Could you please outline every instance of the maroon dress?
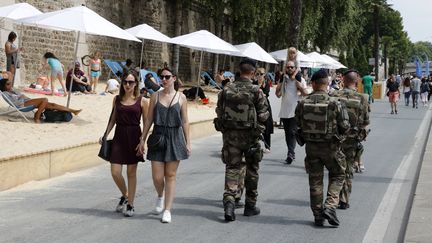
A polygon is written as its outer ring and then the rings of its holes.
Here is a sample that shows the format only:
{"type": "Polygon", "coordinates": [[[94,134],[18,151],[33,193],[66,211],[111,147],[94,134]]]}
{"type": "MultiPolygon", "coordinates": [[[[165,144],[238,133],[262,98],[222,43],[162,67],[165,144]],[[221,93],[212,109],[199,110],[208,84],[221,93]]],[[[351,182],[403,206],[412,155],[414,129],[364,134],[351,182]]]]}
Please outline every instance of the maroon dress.
{"type": "Polygon", "coordinates": [[[142,112],[141,105],[141,101],[142,97],[138,97],[137,101],[132,105],[124,105],[120,103],[120,98],[117,98],[115,102],[116,119],[115,121],[116,125],[114,137],[113,136],[112,152],[110,160],[111,163],[120,164],[135,164],[143,160],[143,156],[136,156],[136,148],[140,141],[141,132],[140,123],[142,112]]]}

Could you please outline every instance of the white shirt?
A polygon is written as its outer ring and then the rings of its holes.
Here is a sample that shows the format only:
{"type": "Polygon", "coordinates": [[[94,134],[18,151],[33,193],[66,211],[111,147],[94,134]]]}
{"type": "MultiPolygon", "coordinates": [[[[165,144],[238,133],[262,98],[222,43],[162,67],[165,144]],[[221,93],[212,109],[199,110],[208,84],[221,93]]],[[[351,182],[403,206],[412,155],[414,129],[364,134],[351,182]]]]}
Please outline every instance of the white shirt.
{"type": "Polygon", "coordinates": [[[116,79],[109,79],[107,82],[108,87],[108,91],[114,91],[118,90],[120,84],[119,83],[116,79]]]}
{"type": "MultiPolygon", "coordinates": [[[[281,118],[291,118],[295,116],[295,110],[298,102],[301,96],[298,92],[296,85],[297,80],[292,80],[285,76],[284,75],[284,80],[285,80],[282,87],[281,88],[285,90],[282,92],[281,101],[281,106],[279,114],[280,119],[281,118]]],[[[302,80],[302,86],[305,87],[306,85],[305,81],[302,80]]]]}

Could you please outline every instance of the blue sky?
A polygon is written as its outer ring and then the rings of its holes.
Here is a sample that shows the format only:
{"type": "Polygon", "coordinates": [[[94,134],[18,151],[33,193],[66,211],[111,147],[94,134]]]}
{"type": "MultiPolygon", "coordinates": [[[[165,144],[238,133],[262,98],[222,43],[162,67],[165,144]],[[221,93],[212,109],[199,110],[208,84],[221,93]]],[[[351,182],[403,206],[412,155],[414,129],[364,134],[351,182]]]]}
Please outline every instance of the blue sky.
{"type": "Polygon", "coordinates": [[[388,4],[393,4],[393,8],[397,10],[402,14],[403,20],[404,30],[407,31],[411,41],[413,42],[422,41],[427,41],[432,42],[432,0],[388,0],[388,4]]]}

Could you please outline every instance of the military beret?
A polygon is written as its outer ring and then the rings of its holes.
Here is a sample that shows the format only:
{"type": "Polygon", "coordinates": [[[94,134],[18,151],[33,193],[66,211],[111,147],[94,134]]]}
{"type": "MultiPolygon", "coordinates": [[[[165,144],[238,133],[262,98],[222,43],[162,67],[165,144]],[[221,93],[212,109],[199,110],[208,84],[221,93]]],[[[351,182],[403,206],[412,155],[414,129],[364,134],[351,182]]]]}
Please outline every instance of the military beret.
{"type": "Polygon", "coordinates": [[[249,64],[256,68],[256,64],[257,64],[256,60],[255,60],[248,58],[243,58],[239,65],[245,64],[249,64]]]}
{"type": "Polygon", "coordinates": [[[319,70],[312,75],[311,80],[311,81],[315,81],[323,78],[327,78],[328,76],[328,74],[326,70],[322,69],[319,70]]]}
{"type": "Polygon", "coordinates": [[[346,71],[343,73],[343,76],[345,76],[352,72],[354,72],[358,74],[360,73],[356,70],[354,69],[350,69],[346,71]]]}

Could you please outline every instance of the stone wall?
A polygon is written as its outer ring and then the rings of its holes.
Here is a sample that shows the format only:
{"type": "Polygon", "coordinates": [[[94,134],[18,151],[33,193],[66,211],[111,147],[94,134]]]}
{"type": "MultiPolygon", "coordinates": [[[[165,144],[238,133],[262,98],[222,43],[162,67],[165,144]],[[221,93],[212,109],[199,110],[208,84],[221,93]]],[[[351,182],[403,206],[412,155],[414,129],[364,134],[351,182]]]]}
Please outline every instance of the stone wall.
{"type": "MultiPolygon", "coordinates": [[[[0,4],[5,5],[15,2],[28,2],[43,12],[53,11],[83,4],[105,18],[124,29],[132,27],[142,23],[146,23],[172,38],[175,34],[175,1],[171,0],[66,0],[59,1],[54,0],[9,0],[7,4],[0,4]]],[[[22,47],[26,50],[22,52],[21,67],[21,84],[25,85],[35,81],[37,76],[45,74],[48,72],[40,68],[43,54],[48,51],[53,52],[68,69],[73,63],[76,38],[76,33],[70,32],[53,31],[40,28],[24,26],[22,34],[22,47]]],[[[135,65],[139,65],[141,48],[141,43],[98,36],[82,34],[79,43],[78,57],[95,52],[100,51],[105,59],[124,60],[128,58],[132,59],[135,65]]],[[[155,70],[161,67],[166,63],[171,66],[172,59],[173,45],[149,40],[145,40],[143,58],[145,67],[155,70]]],[[[214,32],[214,24],[199,4],[195,3],[183,10],[182,23],[182,34],[186,34],[197,30],[204,29],[214,32]]],[[[180,48],[180,57],[179,76],[186,81],[197,81],[200,52],[186,48],[180,48]]],[[[203,70],[207,70],[212,68],[213,55],[205,52],[203,62],[203,70]]],[[[9,28],[14,30],[20,35],[21,26],[7,22],[7,24],[0,22],[0,27],[10,26],[9,28]]],[[[102,65],[103,75],[101,80],[105,80],[110,72],[106,65],[102,65]]],[[[1,68],[5,70],[5,58],[3,54],[0,60],[1,68]]],[[[1,50],[4,54],[3,46],[5,31],[3,31],[1,50]]],[[[223,36],[228,37],[230,33],[224,33],[223,36]]]]}

